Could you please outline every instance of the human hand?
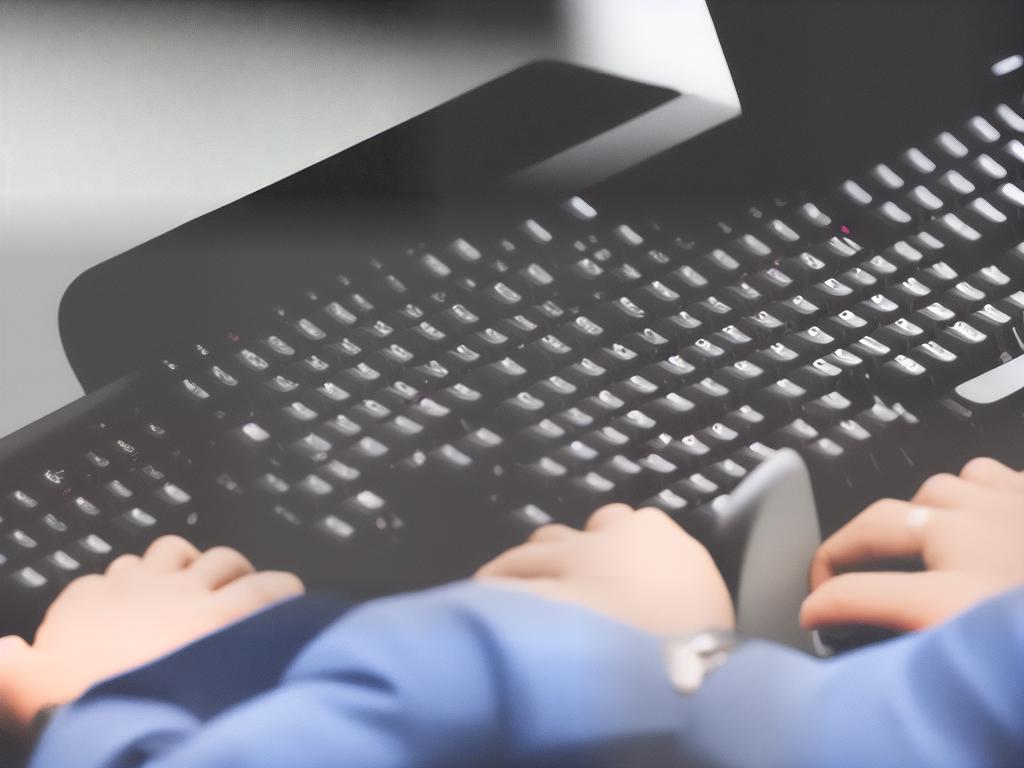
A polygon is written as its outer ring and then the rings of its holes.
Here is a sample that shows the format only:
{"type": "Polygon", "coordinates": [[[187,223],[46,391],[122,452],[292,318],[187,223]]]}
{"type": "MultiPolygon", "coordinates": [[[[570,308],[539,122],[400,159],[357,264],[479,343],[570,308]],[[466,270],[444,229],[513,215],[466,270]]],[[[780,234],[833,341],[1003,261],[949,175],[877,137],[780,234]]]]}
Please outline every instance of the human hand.
{"type": "Polygon", "coordinates": [[[802,605],[801,622],[805,628],[858,624],[872,625],[905,631],[923,628],[943,621],[985,599],[1024,582],[1024,473],[1017,472],[992,459],[978,458],[966,464],[959,477],[947,473],[928,478],[910,502],[887,499],[876,502],[823,543],[812,562],[811,593],[802,605]],[[925,570],[921,572],[855,572],[890,560],[922,560],[925,570]]]}
{"type": "Polygon", "coordinates": [[[50,606],[31,646],[16,636],[0,639],[0,719],[14,731],[24,730],[41,709],[72,701],[96,683],[148,662],[281,599],[300,594],[304,587],[294,575],[277,572],[257,572],[239,552],[219,546],[202,554],[184,539],[167,535],[155,541],[142,557],[127,554],[112,562],[104,575],[89,575],[72,582],[50,606]]]}
{"type": "Polygon", "coordinates": [[[478,570],[477,578],[502,583],[554,599],[576,603],[655,634],[668,635],[711,629],[733,629],[735,622],[732,601],[724,581],[706,548],[660,511],[651,507],[636,511],[624,504],[612,504],[595,511],[582,532],[562,525],[548,525],[537,530],[526,543],[510,550],[478,570]]]}

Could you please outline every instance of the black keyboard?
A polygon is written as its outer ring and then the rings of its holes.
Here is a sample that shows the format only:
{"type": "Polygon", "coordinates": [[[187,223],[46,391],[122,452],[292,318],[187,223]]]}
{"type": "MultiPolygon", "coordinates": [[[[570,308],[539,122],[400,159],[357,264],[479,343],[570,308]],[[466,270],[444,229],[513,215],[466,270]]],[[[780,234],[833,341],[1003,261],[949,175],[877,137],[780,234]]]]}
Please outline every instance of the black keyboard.
{"type": "Polygon", "coordinates": [[[223,332],[92,395],[0,443],[0,631],[30,632],[61,586],[166,533],[179,533],[204,546],[222,542],[238,547],[262,567],[288,568],[316,586],[363,598],[458,578],[545,522],[581,524],[593,509],[612,500],[660,507],[714,548],[714,503],[777,449],[791,446],[807,460],[832,529],[893,480],[920,480],[933,441],[956,435],[965,451],[987,418],[997,428],[1024,379],[1018,370],[1024,309],[1024,120],[1020,104],[1000,104],[830,188],[800,197],[770,200],[684,229],[673,216],[575,197],[487,239],[458,239],[411,251],[403,269],[371,262],[360,274],[338,275],[244,323],[246,332],[223,332]]]}

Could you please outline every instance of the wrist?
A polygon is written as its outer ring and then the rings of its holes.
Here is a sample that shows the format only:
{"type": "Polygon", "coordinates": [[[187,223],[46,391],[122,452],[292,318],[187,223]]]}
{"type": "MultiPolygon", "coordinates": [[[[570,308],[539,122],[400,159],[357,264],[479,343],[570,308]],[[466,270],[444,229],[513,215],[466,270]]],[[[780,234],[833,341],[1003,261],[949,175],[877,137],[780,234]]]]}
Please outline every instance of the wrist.
{"type": "Polygon", "coordinates": [[[61,702],[49,701],[51,685],[44,671],[47,665],[38,657],[38,652],[28,649],[19,659],[17,664],[5,671],[2,688],[0,688],[0,717],[6,730],[23,738],[31,733],[32,725],[41,712],[61,702]]]}
{"type": "Polygon", "coordinates": [[[20,685],[12,676],[8,676],[0,689],[0,725],[5,731],[19,737],[25,736],[28,731],[28,725],[32,720],[34,716],[31,705],[23,692],[24,686],[20,685]]]}

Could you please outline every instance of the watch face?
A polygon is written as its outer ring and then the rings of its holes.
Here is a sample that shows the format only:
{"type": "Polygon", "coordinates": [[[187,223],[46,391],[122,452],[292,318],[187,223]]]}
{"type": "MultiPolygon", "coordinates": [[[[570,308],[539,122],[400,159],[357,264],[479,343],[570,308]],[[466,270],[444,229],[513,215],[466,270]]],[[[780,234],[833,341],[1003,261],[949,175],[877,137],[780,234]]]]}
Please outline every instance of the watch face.
{"type": "Polygon", "coordinates": [[[712,630],[682,637],[672,638],[666,641],[664,648],[666,669],[670,682],[679,693],[686,695],[694,694],[701,686],[705,677],[714,670],[725,664],[738,642],[736,634],[730,631],[712,630]]]}
{"type": "Polygon", "coordinates": [[[666,649],[666,666],[669,679],[674,688],[681,694],[688,695],[695,693],[701,686],[705,673],[704,661],[698,653],[685,642],[669,643],[666,649]]]}

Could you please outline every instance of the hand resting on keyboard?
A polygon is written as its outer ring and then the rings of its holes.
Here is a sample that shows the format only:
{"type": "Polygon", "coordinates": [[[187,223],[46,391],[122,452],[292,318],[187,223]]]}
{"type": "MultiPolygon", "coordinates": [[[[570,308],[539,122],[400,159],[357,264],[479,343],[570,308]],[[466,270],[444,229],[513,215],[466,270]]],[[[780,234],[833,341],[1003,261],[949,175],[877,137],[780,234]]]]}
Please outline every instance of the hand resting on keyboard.
{"type": "Polygon", "coordinates": [[[582,532],[563,525],[549,525],[538,529],[526,543],[510,550],[483,567],[477,574],[478,579],[499,581],[550,598],[581,604],[594,610],[661,636],[713,629],[734,629],[735,621],[732,601],[724,580],[706,548],[657,508],[636,510],[624,504],[610,504],[593,513],[582,532]]]}
{"type": "MultiPolygon", "coordinates": [[[[887,499],[874,504],[821,545],[811,565],[811,594],[804,603],[801,619],[806,628],[867,624],[908,631],[939,623],[1002,591],[1024,583],[1024,475],[990,459],[975,459],[958,476],[938,475],[926,482],[910,502],[887,499]],[[859,569],[910,560],[923,561],[924,572],[855,572],[859,569]]],[[[93,575],[74,581],[51,606],[31,647],[15,637],[0,639],[0,721],[15,729],[25,729],[40,709],[73,700],[94,683],[143,664],[268,605],[302,592],[302,583],[289,573],[258,572],[236,551],[216,547],[203,554],[179,537],[162,537],[140,558],[129,554],[114,561],[103,576],[93,575]]],[[[480,568],[476,578],[532,592],[543,597],[581,605],[657,635],[735,627],[734,607],[727,586],[706,548],[659,510],[611,503],[593,514],[582,531],[558,524],[541,527],[525,542],[480,568]]]]}
{"type": "Polygon", "coordinates": [[[72,701],[97,682],[153,660],[181,646],[278,601],[301,593],[304,585],[290,573],[256,572],[248,560],[232,549],[214,548],[202,553],[180,537],[168,536],[156,540],[141,557],[126,554],[112,562],[105,574],[82,577],[68,586],[50,607],[31,647],[15,635],[0,640],[0,723],[14,731],[24,731],[42,709],[72,701]]]}
{"type": "Polygon", "coordinates": [[[812,592],[803,603],[801,622],[806,629],[866,625],[901,631],[922,629],[944,621],[990,597],[1024,583],[1024,475],[992,459],[980,458],[970,461],[958,476],[942,473],[927,480],[909,502],[887,498],[872,505],[823,543],[815,556],[811,571],[812,592]],[[911,572],[884,569],[913,562],[924,569],[911,572]]]}
{"type": "MultiPolygon", "coordinates": [[[[938,624],[990,597],[1024,583],[1024,474],[984,457],[967,464],[959,476],[937,475],[925,482],[910,502],[887,499],[876,502],[822,544],[811,563],[811,593],[802,605],[801,622],[807,630],[867,625],[904,632],[938,624]],[[906,572],[906,564],[923,565],[923,570],[906,572]]],[[[510,550],[482,568],[476,577],[516,586],[546,597],[577,603],[659,635],[735,626],[734,608],[722,578],[704,547],[656,509],[635,511],[626,505],[613,504],[596,511],[582,532],[558,524],[539,528],[525,544],[510,550]]]]}

